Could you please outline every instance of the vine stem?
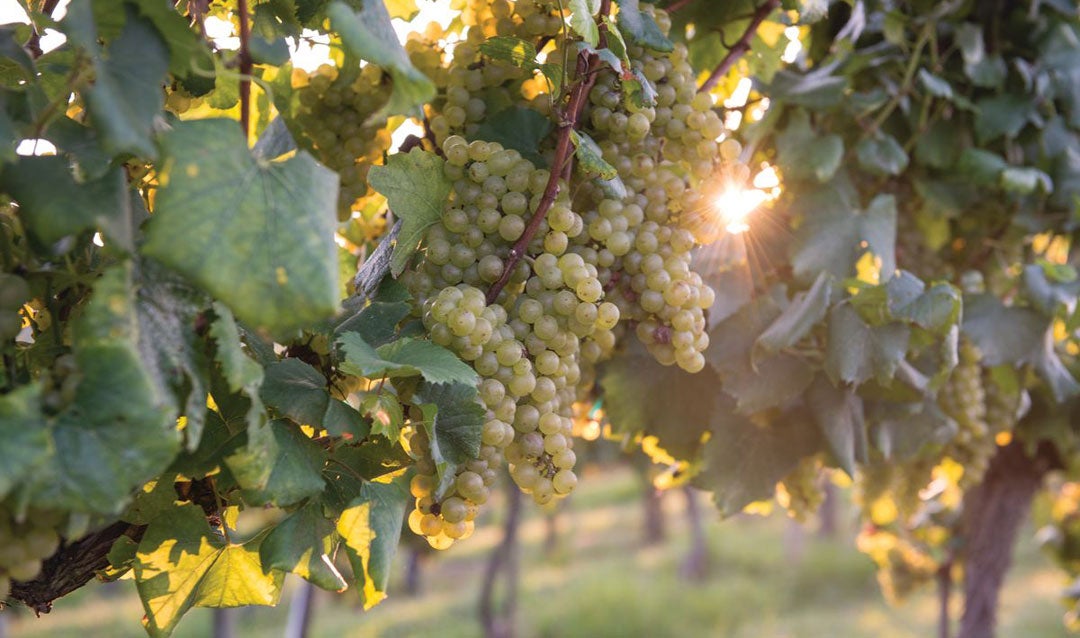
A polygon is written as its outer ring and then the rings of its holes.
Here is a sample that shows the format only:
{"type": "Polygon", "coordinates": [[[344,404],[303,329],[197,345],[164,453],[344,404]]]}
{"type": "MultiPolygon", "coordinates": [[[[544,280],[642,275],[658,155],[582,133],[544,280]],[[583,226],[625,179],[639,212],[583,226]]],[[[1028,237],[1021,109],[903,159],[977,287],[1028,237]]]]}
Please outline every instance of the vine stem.
{"type": "Polygon", "coordinates": [[[902,98],[910,89],[920,62],[922,53],[934,30],[934,24],[928,24],[920,34],[902,79],[901,86],[890,101],[873,121],[870,128],[871,132],[878,131],[888,118],[899,105],[902,98]]]}
{"type": "Polygon", "coordinates": [[[487,292],[486,299],[488,304],[493,303],[506,285],[517,265],[526,254],[530,243],[538,231],[560,190],[559,180],[571,165],[573,149],[571,134],[584,107],[587,95],[595,82],[595,75],[591,71],[596,58],[595,54],[583,51],[578,54],[576,74],[577,79],[570,92],[570,97],[566,107],[561,114],[554,158],[550,170],[550,176],[540,201],[522,234],[509,251],[503,271],[500,277],[487,292]]]}
{"type": "Polygon", "coordinates": [[[699,88],[699,92],[710,92],[727,73],[737,60],[743,55],[750,50],[751,46],[750,42],[761,24],[774,10],[780,6],[780,0],[766,0],[766,2],[757,8],[752,15],[749,24],[744,32],[699,88]]]}
{"type": "MultiPolygon", "coordinates": [[[[34,24],[31,36],[25,46],[34,60],[42,56],[43,52],[40,46],[40,39],[44,28],[40,28],[34,24]]],[[[41,13],[51,18],[54,11],[59,3],[59,0],[45,0],[42,6],[41,13]]]]}
{"type": "Polygon", "coordinates": [[[249,48],[250,33],[248,21],[249,15],[247,0],[238,0],[237,10],[239,23],[239,37],[240,41],[239,62],[239,72],[241,76],[239,87],[240,113],[240,122],[246,141],[249,136],[251,71],[253,66],[249,48]]]}

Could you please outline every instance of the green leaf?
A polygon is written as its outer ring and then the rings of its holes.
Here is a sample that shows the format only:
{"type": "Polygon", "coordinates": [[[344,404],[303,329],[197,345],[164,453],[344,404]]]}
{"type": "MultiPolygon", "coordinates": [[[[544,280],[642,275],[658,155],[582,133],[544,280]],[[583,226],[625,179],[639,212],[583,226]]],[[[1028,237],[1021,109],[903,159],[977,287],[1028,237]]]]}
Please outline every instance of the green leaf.
{"type": "Polygon", "coordinates": [[[834,384],[845,383],[859,385],[872,378],[876,378],[879,383],[886,384],[892,377],[906,352],[910,335],[910,327],[900,323],[892,323],[875,327],[868,326],[849,302],[842,302],[834,307],[829,315],[825,370],[834,384]]]}
{"type": "Polygon", "coordinates": [[[267,406],[300,425],[308,425],[320,427],[330,399],[327,389],[327,379],[323,374],[310,365],[298,359],[288,358],[272,364],[265,368],[265,378],[260,389],[260,397],[267,406]]]}
{"type": "Polygon", "coordinates": [[[441,220],[443,208],[451,192],[452,184],[444,174],[443,168],[445,161],[433,153],[415,149],[406,154],[399,153],[389,156],[385,166],[373,166],[368,177],[371,187],[386,197],[391,211],[401,219],[403,224],[393,249],[391,260],[391,272],[395,278],[402,273],[423,237],[427,228],[441,220]]]}
{"type": "Polygon", "coordinates": [[[974,128],[978,144],[983,145],[1002,136],[1012,138],[1016,137],[1033,113],[1034,109],[1031,97],[1023,95],[1006,94],[988,97],[980,100],[976,103],[976,112],[974,128]]]}
{"type": "Polygon", "coordinates": [[[1043,336],[1042,347],[1034,356],[1034,366],[1049,388],[1055,401],[1059,403],[1064,403],[1080,394],[1080,385],[1071,372],[1060,359],[1055,346],[1054,331],[1052,327],[1048,327],[1043,336]]]}
{"type": "MultiPolygon", "coordinates": [[[[171,3],[154,0],[141,0],[137,3],[140,14],[150,20],[163,38],[169,50],[169,70],[175,77],[186,79],[185,86],[192,82],[207,82],[208,79],[199,77],[197,70],[208,71],[212,68],[213,57],[205,39],[201,38],[184,17],[171,3]]],[[[212,89],[212,78],[209,82],[212,89]]]]}
{"type": "Polygon", "coordinates": [[[358,412],[349,405],[331,396],[327,389],[327,378],[312,366],[297,359],[290,358],[272,364],[265,369],[266,377],[260,389],[260,397],[267,406],[300,425],[309,425],[319,429],[326,429],[331,436],[347,436],[359,439],[367,435],[369,427],[358,412]]]}
{"type": "Polygon", "coordinates": [[[880,276],[882,281],[888,280],[895,272],[896,202],[892,195],[877,195],[863,212],[857,208],[856,194],[847,182],[833,180],[828,186],[804,194],[794,206],[803,215],[803,221],[796,231],[792,249],[792,265],[798,280],[809,284],[824,270],[840,280],[854,273],[856,260],[867,250],[880,260],[880,276]]]}
{"type": "Polygon", "coordinates": [[[355,10],[340,0],[336,0],[325,10],[334,31],[338,33],[347,51],[363,59],[378,65],[393,78],[393,88],[389,101],[369,118],[379,120],[397,114],[421,116],[420,107],[434,98],[436,93],[435,86],[427,76],[413,65],[397,37],[383,2],[364,2],[360,10],[355,10]]]}
{"type": "Polygon", "coordinates": [[[616,169],[603,159],[601,150],[594,140],[585,133],[571,130],[571,140],[575,147],[575,155],[578,161],[578,166],[586,175],[604,180],[611,180],[619,177],[616,169]]]}
{"type": "MultiPolygon", "coordinates": [[[[111,158],[103,149],[98,131],[93,127],[87,126],[69,117],[59,117],[50,123],[44,134],[47,139],[51,141],[61,150],[71,155],[77,163],[78,167],[74,174],[82,176],[82,183],[98,180],[115,168],[111,165],[111,158]]],[[[124,248],[130,248],[129,244],[124,248]]]]}
{"type": "Polygon", "coordinates": [[[569,0],[567,7],[571,13],[569,23],[572,30],[591,46],[596,47],[599,42],[599,31],[593,16],[599,9],[599,0],[569,0]]]}
{"type": "Polygon", "coordinates": [[[942,335],[959,321],[962,305],[962,300],[958,289],[948,283],[937,283],[908,302],[894,305],[890,299],[891,313],[893,317],[909,321],[934,334],[942,335]]]}
{"type": "Polygon", "coordinates": [[[153,159],[157,154],[151,138],[155,119],[162,110],[164,103],[164,93],[161,89],[165,82],[169,66],[169,51],[160,33],[149,20],[138,15],[133,7],[124,3],[125,22],[121,34],[102,51],[96,41],[98,36],[88,2],[79,2],[69,9],[63,23],[68,27],[78,23],[78,28],[69,28],[67,32],[72,41],[86,49],[93,60],[96,71],[95,83],[84,94],[92,121],[102,134],[102,145],[111,156],[127,153],[153,159]]]}
{"type": "Polygon", "coordinates": [[[839,465],[849,476],[854,477],[856,462],[865,463],[868,457],[867,444],[867,432],[864,420],[862,399],[852,390],[836,388],[824,377],[818,376],[807,392],[806,397],[807,403],[817,425],[820,429],[829,451],[839,465]]]}
{"type": "Polygon", "coordinates": [[[360,311],[340,323],[335,330],[335,334],[356,333],[365,342],[376,346],[384,344],[394,338],[399,323],[411,313],[411,306],[405,302],[387,302],[375,301],[363,307],[360,311]]]}
{"type": "Polygon", "coordinates": [[[425,413],[425,424],[429,429],[433,460],[437,465],[444,462],[456,466],[478,457],[481,445],[480,437],[484,421],[485,410],[479,401],[475,386],[458,383],[450,384],[436,384],[428,382],[421,385],[414,397],[414,404],[435,408],[433,421],[426,418],[430,410],[425,413]]]}
{"type": "Polygon", "coordinates": [[[956,169],[960,175],[970,178],[972,182],[979,185],[996,184],[1000,181],[1000,173],[1009,167],[1004,159],[995,153],[977,148],[966,148],[960,155],[956,169]]]}
{"type": "Polygon", "coordinates": [[[832,74],[835,65],[828,65],[804,74],[783,70],[777,72],[769,86],[762,89],[763,94],[769,95],[770,99],[789,104],[805,106],[811,109],[827,109],[838,105],[847,93],[848,81],[846,77],[832,74]]]}
{"type": "Polygon", "coordinates": [[[715,372],[708,366],[697,374],[689,374],[676,367],[661,366],[635,339],[624,352],[603,365],[597,377],[603,390],[604,408],[615,432],[635,435],[639,433],[658,437],[659,446],[675,457],[681,459],[694,459],[700,452],[702,438],[715,420],[720,393],[715,390],[719,381],[715,372]],[[662,396],[664,401],[655,400],[662,396]]]}
{"type": "Polygon", "coordinates": [[[398,545],[407,504],[411,500],[405,477],[400,477],[389,483],[364,483],[359,495],[342,514],[337,523],[337,530],[343,539],[346,553],[358,581],[362,581],[360,596],[365,609],[369,609],[385,599],[394,555],[398,545]]]}
{"type": "Polygon", "coordinates": [[[537,50],[534,44],[525,40],[510,36],[496,36],[487,39],[479,45],[480,52],[494,60],[506,62],[519,68],[532,69],[536,67],[537,50]]]}
{"type": "Polygon", "coordinates": [[[925,134],[918,136],[915,148],[915,158],[918,163],[934,168],[947,169],[955,166],[964,148],[963,141],[965,130],[949,120],[934,120],[929,126],[925,134]]]}
{"type": "Polygon", "coordinates": [[[243,545],[226,543],[210,530],[200,507],[191,504],[181,506],[154,521],[147,529],[140,543],[134,566],[136,584],[146,615],[144,622],[147,632],[154,637],[170,635],[186,611],[192,607],[233,607],[249,605],[276,605],[280,596],[282,577],[281,572],[263,573],[258,551],[258,539],[243,545]]]}
{"type": "Polygon", "coordinates": [[[776,140],[778,162],[786,177],[794,179],[804,179],[813,178],[820,182],[826,182],[831,179],[840,166],[844,155],[844,144],[842,138],[835,134],[819,136],[812,130],[807,112],[801,108],[791,112],[787,128],[779,134],[776,140]]]}
{"type": "Polygon", "coordinates": [[[179,450],[180,436],[176,428],[176,411],[169,398],[160,391],[139,352],[137,342],[138,329],[131,266],[129,262],[109,269],[95,283],[93,295],[74,328],[75,353],[80,380],[73,404],[56,416],[51,426],[54,449],[49,457],[31,479],[30,493],[37,506],[83,512],[118,513],[128,501],[133,490],[162,472],[179,450]]]}
{"type": "Polygon", "coordinates": [[[1043,337],[1051,320],[1030,308],[1008,307],[991,294],[965,295],[962,330],[972,340],[982,353],[982,365],[989,367],[1006,364],[1015,365],[1033,362],[1035,355],[1043,350],[1043,337]]]}
{"type": "Polygon", "coordinates": [[[397,441],[392,441],[384,437],[372,435],[359,445],[342,445],[335,449],[323,471],[326,487],[320,499],[329,511],[339,514],[347,508],[352,501],[360,496],[364,485],[369,482],[401,471],[414,462],[397,441]]]}
{"type": "Polygon", "coordinates": [[[41,386],[35,383],[18,387],[10,393],[0,396],[0,437],[4,442],[0,449],[0,499],[4,498],[17,485],[40,463],[48,456],[50,445],[50,437],[46,425],[45,417],[41,412],[41,386]]]}
{"type": "Polygon", "coordinates": [[[1053,192],[1053,181],[1044,171],[1030,167],[1008,167],[1002,171],[999,178],[1002,189],[1008,192],[1013,192],[1023,195],[1031,194],[1040,189],[1047,193],[1053,192]]]}
{"type": "Polygon", "coordinates": [[[933,74],[924,68],[920,68],[917,74],[919,82],[930,95],[951,101],[954,95],[952,87],[945,79],[933,74]]]}
{"type": "Polygon", "coordinates": [[[177,413],[187,417],[184,432],[188,451],[196,449],[203,429],[208,389],[209,363],[202,337],[197,332],[196,324],[209,303],[205,296],[175,275],[153,262],[144,259],[139,265],[136,295],[136,313],[138,324],[138,345],[141,357],[160,393],[172,397],[177,413]]]}
{"type": "Polygon", "coordinates": [[[776,319],[755,341],[755,349],[760,349],[767,353],[772,353],[793,346],[810,332],[813,327],[823,320],[830,305],[831,283],[828,273],[822,272],[817,278],[809,290],[797,294],[776,319]]]}
{"type": "Polygon", "coordinates": [[[546,162],[538,151],[541,141],[548,136],[552,128],[551,120],[533,109],[517,106],[510,106],[485,119],[476,132],[473,138],[491,142],[497,142],[505,148],[516,150],[526,159],[539,167],[546,166],[546,162]]]}
{"type": "Polygon", "coordinates": [[[220,363],[223,375],[232,392],[257,390],[263,380],[264,375],[262,367],[245,352],[242,345],[239,329],[231,312],[221,302],[214,302],[213,307],[215,318],[210,327],[210,335],[214,340],[216,347],[216,359],[220,363]]]}
{"type": "Polygon", "coordinates": [[[293,573],[323,589],[340,592],[347,588],[348,584],[333,562],[334,551],[337,541],[334,522],[326,519],[322,513],[322,506],[317,502],[310,502],[290,514],[276,525],[259,546],[259,554],[262,567],[267,574],[277,570],[293,573]]]}
{"type": "MultiPolygon", "coordinates": [[[[0,188],[7,192],[19,205],[19,215],[24,221],[31,235],[44,245],[51,246],[64,237],[97,228],[110,228],[125,212],[128,203],[122,169],[115,167],[96,180],[79,183],[72,174],[68,160],[60,156],[30,156],[18,158],[16,162],[5,165],[0,173],[0,188]]],[[[106,233],[107,238],[113,238],[112,233],[106,233]]]]}
{"type": "Polygon", "coordinates": [[[422,376],[430,383],[456,383],[474,385],[479,381],[475,371],[452,352],[429,341],[409,338],[403,338],[383,345],[373,350],[357,333],[345,333],[338,341],[344,353],[344,358],[338,367],[345,373],[372,379],[383,377],[422,376]]]}
{"type": "Polygon", "coordinates": [[[645,47],[661,52],[671,52],[674,47],[673,43],[662,33],[655,21],[650,15],[641,11],[638,0],[617,0],[619,10],[617,18],[620,29],[630,41],[645,47]]]}
{"type": "Polygon", "coordinates": [[[901,461],[918,456],[927,449],[942,445],[954,438],[957,432],[957,425],[944,414],[933,399],[922,403],[895,404],[891,403],[876,405],[874,410],[868,410],[867,422],[871,424],[871,437],[875,446],[886,458],[901,461]]]}
{"type": "Polygon", "coordinates": [[[282,162],[266,163],[253,158],[236,123],[223,118],[181,122],[162,138],[165,162],[160,179],[164,185],[157,192],[155,213],[147,223],[143,252],[178,271],[221,300],[243,323],[277,334],[324,319],[337,310],[338,284],[337,253],[333,238],[336,221],[337,176],[318,164],[304,151],[282,162]]]}
{"type": "Polygon", "coordinates": [[[258,505],[268,503],[280,506],[288,506],[321,492],[324,487],[322,472],[328,456],[321,446],[303,433],[297,425],[285,420],[275,420],[248,432],[249,440],[259,435],[260,431],[270,433],[272,442],[264,446],[264,454],[238,452],[225,461],[244,489],[244,496],[249,503],[258,505]],[[242,479],[251,476],[258,476],[261,480],[255,483],[242,479]]]}
{"type": "Polygon", "coordinates": [[[404,422],[404,413],[399,397],[389,392],[368,392],[361,400],[360,411],[372,420],[371,433],[383,436],[390,440],[397,440],[404,422]]]}
{"type": "Polygon", "coordinates": [[[897,140],[890,135],[879,132],[875,135],[864,139],[856,145],[855,150],[858,162],[869,173],[879,175],[899,175],[907,168],[909,161],[907,154],[897,140]]]}
{"type": "Polygon", "coordinates": [[[713,498],[723,517],[738,513],[751,502],[772,498],[777,483],[793,469],[801,459],[821,450],[820,435],[816,427],[792,414],[787,414],[762,427],[734,413],[727,413],[712,429],[712,435],[704,447],[704,467],[694,479],[694,485],[713,492],[713,498]]]}

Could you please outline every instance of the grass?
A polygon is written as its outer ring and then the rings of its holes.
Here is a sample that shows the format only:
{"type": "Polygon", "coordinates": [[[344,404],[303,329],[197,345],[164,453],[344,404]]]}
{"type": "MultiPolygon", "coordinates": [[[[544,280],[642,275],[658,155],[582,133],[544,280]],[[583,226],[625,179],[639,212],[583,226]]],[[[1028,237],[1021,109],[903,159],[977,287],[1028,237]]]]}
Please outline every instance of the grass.
{"type": "MultiPolygon", "coordinates": [[[[794,525],[779,515],[720,521],[706,508],[711,570],[706,580],[691,583],[679,578],[679,566],[690,546],[680,492],[665,497],[670,532],[667,542],[649,547],[641,545],[641,514],[636,479],[626,470],[616,469],[586,477],[568,512],[560,516],[560,544],[549,556],[543,555],[544,519],[532,510],[522,526],[522,577],[517,624],[521,638],[710,636],[739,638],[788,637],[914,638],[934,635],[937,609],[933,591],[926,591],[899,607],[886,606],[878,591],[871,562],[853,548],[852,538],[824,540],[809,533],[793,534],[794,525]]],[[[350,638],[382,638],[427,636],[471,638],[483,634],[475,613],[485,558],[499,540],[498,521],[491,521],[469,540],[426,561],[423,593],[415,598],[397,594],[402,584],[392,581],[390,599],[366,613],[357,609],[355,595],[320,596],[310,635],[350,638]]],[[[74,636],[81,638],[145,636],[138,622],[143,612],[129,580],[109,586],[92,585],[59,602],[54,612],[39,619],[21,613],[8,624],[11,638],[74,636]]],[[[1058,597],[1064,580],[1028,539],[1017,550],[1017,564],[1006,583],[1001,608],[1001,638],[1064,637],[1058,597]]],[[[237,610],[237,635],[244,637],[281,635],[292,590],[287,586],[280,607],[237,610]]],[[[211,636],[211,611],[201,609],[190,612],[175,634],[182,638],[211,636]]]]}

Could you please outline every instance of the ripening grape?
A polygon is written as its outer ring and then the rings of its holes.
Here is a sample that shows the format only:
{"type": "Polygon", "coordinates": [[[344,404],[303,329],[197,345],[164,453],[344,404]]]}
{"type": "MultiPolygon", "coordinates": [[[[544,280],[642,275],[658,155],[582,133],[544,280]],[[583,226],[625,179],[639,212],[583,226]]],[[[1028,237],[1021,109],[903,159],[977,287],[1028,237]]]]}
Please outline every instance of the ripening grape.
{"type": "Polygon", "coordinates": [[[382,162],[383,155],[390,147],[391,137],[385,116],[373,117],[388,101],[391,92],[379,67],[369,64],[357,73],[347,73],[329,65],[322,65],[308,77],[307,84],[297,89],[296,94],[299,106],[293,122],[312,144],[319,160],[339,174],[338,218],[342,221],[349,219],[356,202],[372,193],[367,181],[367,174],[371,166],[382,162]]]}
{"type": "Polygon", "coordinates": [[[939,403],[946,414],[956,421],[958,428],[957,436],[946,446],[945,454],[960,464],[965,469],[960,486],[965,487],[977,484],[985,472],[996,449],[996,443],[987,420],[987,398],[983,383],[983,373],[980,364],[981,354],[976,346],[966,338],[962,338],[959,345],[959,362],[939,395],[939,403]]]}
{"type": "Polygon", "coordinates": [[[33,580],[39,575],[43,561],[54,553],[59,546],[60,538],[55,529],[61,520],[55,513],[35,510],[28,511],[25,518],[17,520],[13,513],[4,506],[0,506],[0,601],[8,595],[12,581],[24,582],[33,580]]]}

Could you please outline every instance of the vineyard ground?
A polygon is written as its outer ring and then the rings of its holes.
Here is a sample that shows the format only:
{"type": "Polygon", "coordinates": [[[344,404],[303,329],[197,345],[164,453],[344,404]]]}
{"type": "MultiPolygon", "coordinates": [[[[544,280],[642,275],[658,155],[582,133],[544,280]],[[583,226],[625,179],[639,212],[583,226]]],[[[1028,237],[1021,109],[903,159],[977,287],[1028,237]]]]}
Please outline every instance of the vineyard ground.
{"type": "MultiPolygon", "coordinates": [[[[677,573],[689,544],[682,492],[669,493],[664,500],[669,536],[665,543],[645,548],[641,542],[641,510],[636,480],[630,471],[619,467],[585,472],[583,484],[559,519],[561,543],[551,556],[543,557],[545,520],[530,507],[522,529],[523,563],[518,623],[524,638],[669,636],[910,638],[934,635],[937,602],[931,590],[919,594],[900,607],[890,607],[881,599],[870,560],[853,548],[854,516],[841,516],[845,531],[839,539],[826,541],[807,531],[802,537],[801,559],[791,557],[792,526],[780,512],[766,518],[745,516],[722,523],[705,507],[712,568],[706,581],[688,585],[677,573]]],[[[422,594],[414,599],[402,594],[403,553],[387,601],[365,614],[352,606],[355,598],[319,598],[311,635],[356,638],[435,636],[442,638],[474,637],[482,634],[475,612],[485,558],[499,539],[498,521],[489,520],[470,540],[424,564],[422,594]]],[[[82,638],[140,638],[146,635],[137,622],[141,606],[129,581],[109,585],[92,585],[59,602],[53,613],[38,620],[21,613],[9,622],[10,638],[78,636],[82,638]]],[[[1062,586],[1061,576],[1039,552],[1028,529],[1017,552],[1017,565],[1007,581],[1001,610],[1003,638],[1064,637],[1057,598],[1062,586]]],[[[281,635],[292,590],[287,586],[280,607],[236,610],[238,638],[281,635]]],[[[174,634],[179,638],[205,637],[211,635],[211,611],[202,609],[191,611],[174,634]]]]}

